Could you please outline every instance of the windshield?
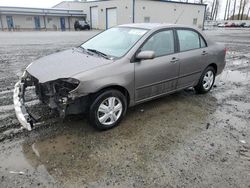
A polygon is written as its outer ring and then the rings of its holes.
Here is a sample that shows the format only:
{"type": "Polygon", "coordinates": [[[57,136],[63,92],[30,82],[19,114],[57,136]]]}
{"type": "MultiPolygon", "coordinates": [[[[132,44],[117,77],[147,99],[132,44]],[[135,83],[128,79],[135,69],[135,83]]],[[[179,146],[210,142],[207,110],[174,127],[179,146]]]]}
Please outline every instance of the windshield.
{"type": "Polygon", "coordinates": [[[98,51],[109,56],[117,57],[121,57],[127,53],[133,46],[133,45],[148,31],[144,29],[130,28],[120,27],[116,27],[105,31],[89,40],[80,46],[86,50],[90,49],[98,51]]]}

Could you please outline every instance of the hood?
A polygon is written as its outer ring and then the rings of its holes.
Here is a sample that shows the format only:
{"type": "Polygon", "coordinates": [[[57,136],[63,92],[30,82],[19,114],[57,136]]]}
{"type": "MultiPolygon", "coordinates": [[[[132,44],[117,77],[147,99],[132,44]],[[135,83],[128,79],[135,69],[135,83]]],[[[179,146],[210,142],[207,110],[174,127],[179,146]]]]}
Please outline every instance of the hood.
{"type": "Polygon", "coordinates": [[[89,55],[83,52],[79,49],[71,49],[46,56],[35,61],[28,66],[26,70],[33,76],[38,79],[40,83],[44,83],[50,81],[62,78],[68,78],[72,77],[77,74],[83,72],[93,69],[97,67],[103,66],[112,62],[112,60],[105,59],[101,57],[89,55]]]}

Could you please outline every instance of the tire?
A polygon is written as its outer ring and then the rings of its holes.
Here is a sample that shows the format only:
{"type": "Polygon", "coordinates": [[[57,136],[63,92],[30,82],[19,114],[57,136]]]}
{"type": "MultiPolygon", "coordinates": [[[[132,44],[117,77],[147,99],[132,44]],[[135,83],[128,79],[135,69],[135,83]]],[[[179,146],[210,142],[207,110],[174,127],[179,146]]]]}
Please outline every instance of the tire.
{"type": "Polygon", "coordinates": [[[99,130],[107,130],[116,127],[120,122],[126,113],[127,109],[127,102],[126,98],[120,91],[116,90],[107,90],[97,94],[94,98],[92,105],[90,106],[89,115],[89,119],[92,126],[99,130]]]}
{"type": "Polygon", "coordinates": [[[200,94],[204,94],[209,92],[212,88],[214,84],[216,73],[214,68],[210,66],[206,68],[202,74],[198,83],[197,86],[194,87],[197,93],[200,94]]]}

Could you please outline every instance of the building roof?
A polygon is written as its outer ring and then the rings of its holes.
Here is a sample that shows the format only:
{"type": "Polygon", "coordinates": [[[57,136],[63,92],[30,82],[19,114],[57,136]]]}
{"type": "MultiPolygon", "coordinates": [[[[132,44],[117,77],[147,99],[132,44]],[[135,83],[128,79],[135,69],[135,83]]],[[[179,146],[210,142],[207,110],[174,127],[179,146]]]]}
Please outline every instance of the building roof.
{"type": "MultiPolygon", "coordinates": [[[[65,3],[80,3],[78,4],[85,3],[83,4],[88,3],[92,3],[106,1],[113,1],[111,0],[99,0],[83,1],[69,1],[65,0],[67,1],[63,1],[53,6],[53,8],[65,3]]],[[[192,5],[207,6],[206,4],[198,3],[182,2],[177,1],[165,0],[147,0],[150,1],[156,1],[166,3],[170,3],[185,4],[192,5]]]]}
{"type": "Polygon", "coordinates": [[[70,10],[66,9],[48,8],[38,8],[20,7],[14,7],[4,6],[0,6],[0,13],[3,14],[23,15],[43,15],[60,16],[83,16],[85,15],[82,10],[70,10]]]}

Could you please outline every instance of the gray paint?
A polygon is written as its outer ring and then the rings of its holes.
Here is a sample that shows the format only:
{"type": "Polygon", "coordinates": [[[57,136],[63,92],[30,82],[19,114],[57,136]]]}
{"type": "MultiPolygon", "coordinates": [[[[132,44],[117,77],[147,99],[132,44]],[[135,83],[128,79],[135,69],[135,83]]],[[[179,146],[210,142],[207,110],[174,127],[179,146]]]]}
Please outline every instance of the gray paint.
{"type": "Polygon", "coordinates": [[[100,67],[112,62],[111,60],[106,60],[101,58],[97,56],[92,56],[82,52],[82,50],[78,49],[71,49],[65,51],[59,52],[42,58],[35,61],[30,65],[27,67],[27,71],[35,77],[38,78],[40,83],[44,83],[49,81],[54,80],[61,78],[67,78],[72,77],[77,74],[84,73],[82,72],[88,71],[95,68],[100,67]]]}

